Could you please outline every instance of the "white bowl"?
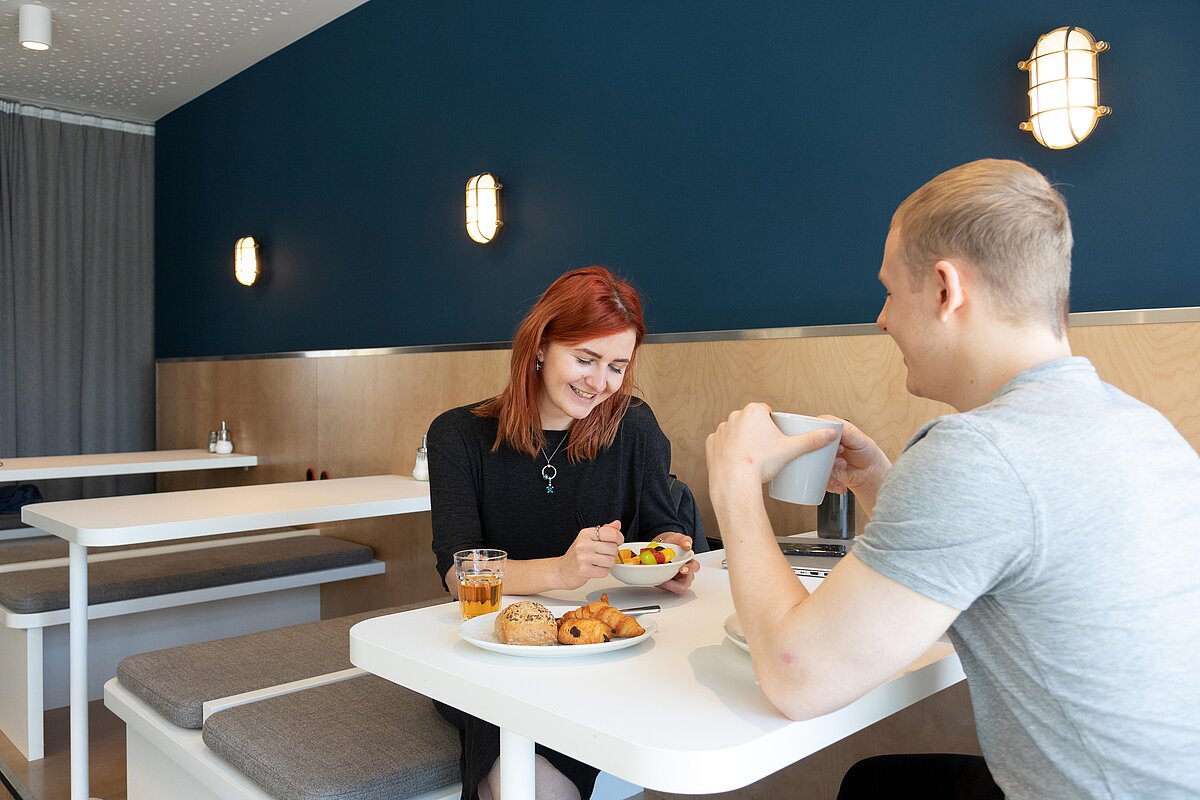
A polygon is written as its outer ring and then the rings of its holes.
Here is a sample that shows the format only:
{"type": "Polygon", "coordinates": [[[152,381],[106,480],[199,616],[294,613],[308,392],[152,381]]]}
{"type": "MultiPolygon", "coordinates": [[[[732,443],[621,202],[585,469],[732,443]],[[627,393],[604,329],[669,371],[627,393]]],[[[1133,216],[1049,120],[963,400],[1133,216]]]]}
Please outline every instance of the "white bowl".
{"type": "Polygon", "coordinates": [[[619,548],[632,550],[636,555],[643,548],[658,544],[668,547],[676,551],[675,557],[669,562],[651,565],[641,564],[614,564],[611,570],[612,576],[629,585],[648,586],[656,586],[673,578],[684,564],[691,560],[695,554],[691,551],[679,552],[679,546],[670,542],[626,542],[619,548]]]}

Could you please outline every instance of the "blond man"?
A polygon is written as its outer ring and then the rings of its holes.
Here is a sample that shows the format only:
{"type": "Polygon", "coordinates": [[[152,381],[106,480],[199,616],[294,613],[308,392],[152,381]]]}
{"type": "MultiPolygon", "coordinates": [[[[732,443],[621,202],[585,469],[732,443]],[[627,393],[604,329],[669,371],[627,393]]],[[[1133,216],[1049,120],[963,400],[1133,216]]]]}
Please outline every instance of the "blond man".
{"type": "Polygon", "coordinates": [[[967,673],[983,757],[893,757],[856,764],[843,782],[842,797],[903,796],[910,790],[941,797],[1195,797],[1200,789],[1200,684],[1194,662],[1200,640],[1200,457],[1161,414],[1101,381],[1087,359],[1072,356],[1066,332],[1072,232],[1063,198],[1038,172],[1013,161],[983,160],[945,171],[910,196],[892,217],[879,276],[888,296],[876,322],[904,355],[909,392],[949,404],[958,411],[924,425],[893,464],[867,435],[847,423],[829,489],[851,492],[871,518],[854,549],[811,596],[792,574],[776,546],[760,487],[792,458],[829,442],[828,433],[787,438],[772,425],[766,405],[754,404],[732,414],[707,441],[711,496],[726,549],[734,598],[764,693],[785,715],[801,720],[841,708],[898,672],[948,630],[967,673]]]}

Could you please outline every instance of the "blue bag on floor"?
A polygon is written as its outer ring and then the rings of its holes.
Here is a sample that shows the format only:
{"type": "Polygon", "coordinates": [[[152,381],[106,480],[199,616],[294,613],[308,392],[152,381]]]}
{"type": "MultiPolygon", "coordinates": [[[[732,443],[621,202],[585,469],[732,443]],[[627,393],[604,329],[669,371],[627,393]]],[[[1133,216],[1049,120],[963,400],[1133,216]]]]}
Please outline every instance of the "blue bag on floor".
{"type": "Polygon", "coordinates": [[[0,487],[0,514],[19,514],[22,507],[29,504],[42,502],[42,496],[37,486],[33,484],[15,484],[17,485],[0,487]]]}

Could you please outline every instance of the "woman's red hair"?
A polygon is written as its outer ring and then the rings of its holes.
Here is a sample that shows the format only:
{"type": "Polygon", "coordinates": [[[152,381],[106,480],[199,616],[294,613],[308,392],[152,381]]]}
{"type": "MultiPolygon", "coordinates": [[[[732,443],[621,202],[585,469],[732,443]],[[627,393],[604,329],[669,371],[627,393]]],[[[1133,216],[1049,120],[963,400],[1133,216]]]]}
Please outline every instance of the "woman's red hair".
{"type": "Polygon", "coordinates": [[[551,343],[572,346],[588,340],[633,330],[635,334],[634,353],[625,370],[621,387],[583,419],[575,421],[570,430],[566,453],[572,461],[593,459],[601,448],[612,445],[621,421],[632,400],[633,375],[637,351],[646,333],[640,296],[631,285],[598,265],[566,272],[547,288],[518,327],[514,337],[508,386],[502,393],[478,406],[473,412],[480,416],[498,418],[498,432],[493,452],[504,442],[517,451],[536,456],[545,443],[538,406],[542,383],[535,368],[539,347],[551,343]]]}

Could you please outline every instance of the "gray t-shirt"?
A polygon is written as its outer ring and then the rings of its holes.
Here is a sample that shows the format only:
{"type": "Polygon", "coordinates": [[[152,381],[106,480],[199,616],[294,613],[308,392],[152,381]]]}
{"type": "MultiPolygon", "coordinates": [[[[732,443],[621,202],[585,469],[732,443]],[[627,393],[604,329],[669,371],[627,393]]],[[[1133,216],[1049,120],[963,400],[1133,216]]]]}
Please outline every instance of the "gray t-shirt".
{"type": "Polygon", "coordinates": [[[1200,485],[1200,457],[1160,413],[1101,381],[1087,359],[1076,357],[1051,361],[1017,375],[983,407],[931,421],[918,432],[891,469],[855,554],[876,571],[928,597],[963,611],[949,631],[968,678],[982,750],[995,779],[1008,798],[1176,798],[1200,796],[1200,485]]]}

